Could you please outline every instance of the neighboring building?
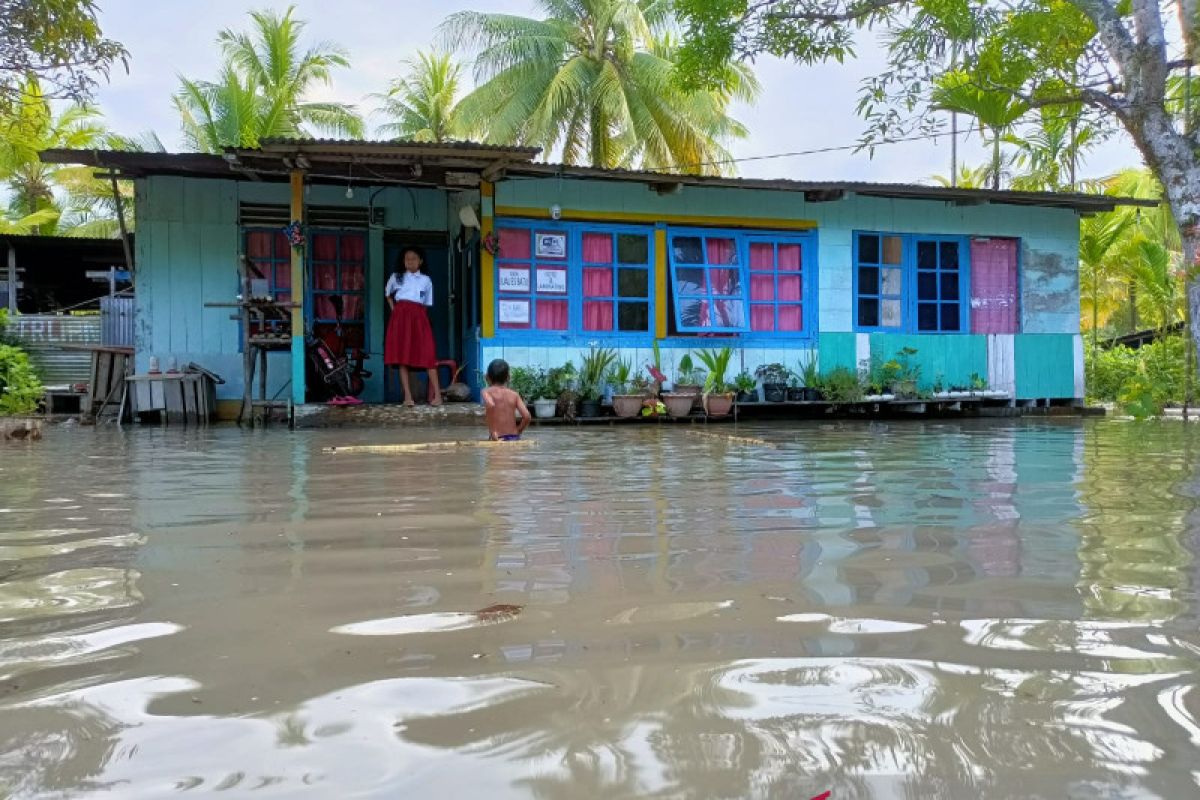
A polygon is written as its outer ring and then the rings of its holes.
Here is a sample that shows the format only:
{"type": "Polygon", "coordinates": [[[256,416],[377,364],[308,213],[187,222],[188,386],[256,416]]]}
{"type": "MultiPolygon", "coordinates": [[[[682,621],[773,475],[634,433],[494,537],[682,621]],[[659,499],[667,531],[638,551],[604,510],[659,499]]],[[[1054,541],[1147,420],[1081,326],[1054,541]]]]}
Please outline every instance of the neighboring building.
{"type": "MultiPolygon", "coordinates": [[[[114,169],[136,182],[137,364],[142,371],[152,355],[200,364],[225,376],[221,399],[241,397],[241,341],[229,309],[204,305],[234,300],[239,254],[246,254],[268,278],[274,296],[298,301],[294,322],[329,338],[340,323],[342,345],[369,351],[367,401],[382,400],[382,344],[387,314],[383,288],[404,243],[423,245],[436,290],[432,317],[440,355],[467,365],[467,376],[496,356],[516,365],[553,366],[579,358],[592,345],[615,347],[642,366],[658,341],[668,370],[690,349],[733,345],[738,371],[777,361],[794,367],[805,354],[817,354],[823,371],[913,349],[925,383],[966,384],[976,374],[1015,399],[1073,401],[1084,397],[1078,285],[1078,217],[1133,202],[1105,196],[973,190],[910,185],[719,178],[617,171],[534,163],[535,150],[477,145],[279,140],[213,155],[50,151],[43,159],[114,169]],[[293,206],[304,209],[307,246],[294,252],[283,234],[293,206]],[[463,228],[478,218],[482,231],[463,228]]],[[[303,352],[272,355],[271,392],[290,388],[296,402],[306,401],[303,352]]]]}

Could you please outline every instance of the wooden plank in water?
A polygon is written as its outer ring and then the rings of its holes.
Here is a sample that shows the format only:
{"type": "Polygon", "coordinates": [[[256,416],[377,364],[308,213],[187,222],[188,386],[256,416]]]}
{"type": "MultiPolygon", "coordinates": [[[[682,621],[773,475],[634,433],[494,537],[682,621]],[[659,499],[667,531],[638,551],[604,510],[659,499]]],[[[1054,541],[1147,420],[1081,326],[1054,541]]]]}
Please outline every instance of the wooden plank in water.
{"type": "Polygon", "coordinates": [[[777,449],[775,444],[759,438],[738,436],[732,435],[691,430],[686,430],[685,433],[694,436],[725,441],[730,443],[764,447],[771,449],[777,449]]]}
{"type": "Polygon", "coordinates": [[[503,442],[505,441],[475,440],[379,445],[354,445],[323,448],[323,452],[336,454],[351,453],[362,453],[391,454],[413,452],[448,450],[482,447],[537,447],[537,439],[522,439],[517,441],[503,442]]]}

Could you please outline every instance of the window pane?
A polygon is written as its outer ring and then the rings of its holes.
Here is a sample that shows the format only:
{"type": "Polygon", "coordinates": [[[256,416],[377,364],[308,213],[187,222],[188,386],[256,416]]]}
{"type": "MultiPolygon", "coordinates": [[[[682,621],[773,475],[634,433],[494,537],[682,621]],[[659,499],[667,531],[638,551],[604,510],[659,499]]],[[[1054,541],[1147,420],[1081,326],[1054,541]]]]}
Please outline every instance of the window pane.
{"type": "Polygon", "coordinates": [[[613,293],[613,281],[612,268],[600,268],[592,267],[583,269],[584,287],[584,297],[611,297],[613,293]]]}
{"type": "Polygon", "coordinates": [[[938,300],[938,273],[931,271],[920,271],[918,274],[918,300],[938,300]]]}
{"type": "Polygon", "coordinates": [[[735,328],[743,327],[744,321],[743,301],[739,300],[713,300],[713,318],[711,322],[712,327],[735,328]]]}
{"type": "Polygon", "coordinates": [[[741,290],[740,283],[740,271],[732,269],[711,269],[709,275],[712,294],[726,296],[739,294],[741,290]]]}
{"type": "Polygon", "coordinates": [[[677,302],[680,324],[685,327],[692,328],[707,326],[711,324],[708,318],[708,302],[698,299],[682,299],[677,302]]]}
{"type": "Polygon", "coordinates": [[[641,234],[618,234],[617,241],[618,262],[622,264],[647,264],[649,260],[649,241],[648,236],[641,234]]]}
{"type": "Polygon", "coordinates": [[[773,275],[769,273],[756,273],[751,275],[751,300],[757,300],[768,301],[773,300],[775,296],[774,279],[773,275]]]}
{"type": "Polygon", "coordinates": [[[732,265],[737,263],[735,243],[733,239],[725,238],[706,238],[707,250],[707,262],[711,265],[732,265]]]}
{"type": "Polygon", "coordinates": [[[875,295],[879,294],[879,269],[875,267],[859,267],[859,274],[858,293],[866,295],[875,295]]]}
{"type": "Polygon", "coordinates": [[[756,331],[774,331],[774,325],[775,309],[773,305],[762,305],[756,304],[751,306],[751,330],[756,331]]]}
{"type": "Polygon", "coordinates": [[[527,259],[531,258],[530,232],[524,229],[502,228],[499,231],[499,257],[505,259],[527,259]]]}
{"type": "Polygon", "coordinates": [[[773,270],[775,267],[775,249],[773,244],[762,242],[752,242],[750,245],[750,268],[753,270],[773,270]]]}
{"type": "Polygon", "coordinates": [[[920,269],[935,269],[937,266],[937,242],[922,241],[917,243],[917,267],[920,269]]]}
{"type": "Polygon", "coordinates": [[[600,263],[607,264],[612,262],[612,235],[605,233],[584,233],[582,241],[583,257],[584,263],[600,263]]]}
{"type": "Polygon", "coordinates": [[[959,265],[959,244],[956,242],[940,242],[940,266],[944,269],[958,270],[959,265]]]}
{"type": "MultiPolygon", "coordinates": [[[[273,232],[267,231],[251,231],[246,233],[246,254],[252,259],[269,259],[271,256],[273,232]]],[[[262,265],[256,265],[261,269],[262,265]]]]}
{"type": "Polygon", "coordinates": [[[779,246],[778,263],[778,269],[782,271],[800,271],[802,267],[801,255],[801,246],[797,244],[782,244],[779,246]]]}
{"type": "Polygon", "coordinates": [[[779,300],[796,301],[802,300],[802,281],[800,275],[780,275],[778,279],[778,296],[779,300]]]}
{"type": "Polygon", "coordinates": [[[882,325],[886,327],[900,327],[902,323],[901,301],[897,299],[886,299],[882,301],[882,325]]]}
{"type": "Polygon", "coordinates": [[[888,268],[882,270],[883,283],[882,288],[882,294],[887,295],[899,296],[902,291],[902,270],[898,268],[888,268]]]}
{"type": "Polygon", "coordinates": [[[959,305],[956,303],[943,303],[941,306],[941,330],[946,331],[958,331],[960,327],[959,324],[959,305]]]}
{"type": "Polygon", "coordinates": [[[902,264],[903,256],[903,241],[902,237],[896,236],[883,237],[883,263],[889,265],[898,265],[902,264]]]}
{"type": "Polygon", "coordinates": [[[935,303],[920,303],[918,306],[918,329],[924,331],[934,331],[938,329],[938,305],[935,303]]]}
{"type": "Polygon", "coordinates": [[[611,331],[613,327],[613,304],[608,301],[588,301],[583,304],[584,323],[583,328],[588,331],[611,331]]]}
{"type": "Polygon", "coordinates": [[[620,302],[618,306],[618,329],[622,331],[636,331],[643,332],[649,330],[649,304],[644,302],[620,302]]]}
{"type": "Polygon", "coordinates": [[[858,322],[859,326],[876,327],[879,325],[879,301],[876,299],[860,299],[858,303],[858,322]]]}
{"type": "Polygon", "coordinates": [[[675,263],[698,264],[704,263],[702,243],[700,237],[674,237],[673,242],[673,259],[675,263]]]}
{"type": "Polygon", "coordinates": [[[676,268],[676,289],[678,294],[688,295],[707,294],[706,271],[702,268],[676,268]]]}
{"type": "Polygon", "coordinates": [[[798,305],[780,305],[779,310],[778,330],[783,331],[798,332],[803,330],[803,322],[802,307],[798,305]]]}
{"type": "Polygon", "coordinates": [[[959,300],[959,275],[956,273],[943,273],[940,275],[941,289],[941,300],[959,300]]]}
{"type": "Polygon", "coordinates": [[[648,297],[648,271],[643,269],[619,269],[618,274],[618,295],[622,297],[648,297]]]}
{"type": "Polygon", "coordinates": [[[879,263],[880,250],[879,237],[874,235],[860,235],[858,238],[858,258],[861,263],[875,264],[879,263]]]}
{"type": "MultiPolygon", "coordinates": [[[[549,300],[539,299],[536,305],[537,328],[543,330],[566,330],[568,326],[568,304],[566,300],[549,300]]],[[[528,325],[522,325],[521,327],[528,327],[528,325]]]]}

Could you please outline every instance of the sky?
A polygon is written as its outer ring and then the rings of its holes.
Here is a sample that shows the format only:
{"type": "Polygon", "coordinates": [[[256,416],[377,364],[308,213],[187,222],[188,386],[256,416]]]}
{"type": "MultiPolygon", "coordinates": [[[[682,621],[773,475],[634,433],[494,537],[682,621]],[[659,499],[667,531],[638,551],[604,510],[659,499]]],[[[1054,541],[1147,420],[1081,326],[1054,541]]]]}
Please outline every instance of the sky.
{"type": "MultiPolygon", "coordinates": [[[[929,182],[933,174],[949,175],[949,139],[884,145],[871,158],[864,152],[843,151],[790,157],[761,157],[854,144],[865,127],[854,111],[861,79],[883,69],[883,53],[866,37],[855,61],[806,68],[771,58],[760,59],[755,69],[764,90],[753,107],[737,106],[733,115],[748,127],[751,135],[730,147],[739,160],[739,174],[750,177],[891,182],[929,182]]],[[[287,8],[287,2],[232,0],[157,0],[99,0],[104,34],[123,43],[132,55],[128,73],[118,70],[98,93],[97,101],[114,130],[131,135],[154,130],[171,150],[181,149],[178,119],[169,99],[178,87],[178,75],[214,79],[220,62],[215,37],[222,28],[246,29],[248,8],[287,8]]],[[[331,87],[323,87],[316,98],[351,103],[366,113],[375,107],[367,95],[382,91],[402,70],[401,61],[438,43],[437,26],[447,15],[463,9],[537,16],[534,0],[344,0],[295,0],[298,16],[308,21],[307,42],[332,41],[349,50],[352,67],[338,72],[331,87]]],[[[1102,177],[1124,167],[1140,165],[1140,157],[1128,139],[1120,135],[1089,154],[1079,173],[1081,178],[1102,177]]],[[[960,162],[978,166],[989,158],[974,134],[960,148],[960,162]]]]}

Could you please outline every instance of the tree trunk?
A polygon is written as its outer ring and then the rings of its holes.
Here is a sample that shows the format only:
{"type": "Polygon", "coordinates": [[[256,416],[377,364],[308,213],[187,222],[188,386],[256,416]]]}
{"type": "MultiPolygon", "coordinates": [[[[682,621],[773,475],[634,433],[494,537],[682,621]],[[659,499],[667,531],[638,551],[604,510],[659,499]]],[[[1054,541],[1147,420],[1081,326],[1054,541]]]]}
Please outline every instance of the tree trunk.
{"type": "Polygon", "coordinates": [[[995,191],[1000,189],[1000,167],[1001,161],[1000,138],[1000,133],[999,129],[994,129],[993,156],[993,164],[992,187],[995,191]]]}

